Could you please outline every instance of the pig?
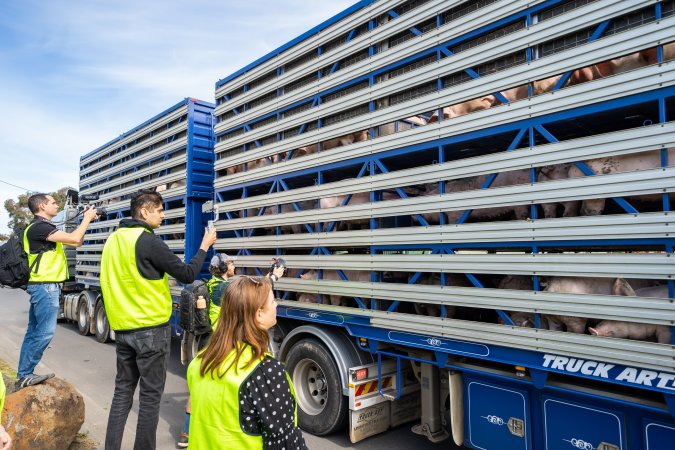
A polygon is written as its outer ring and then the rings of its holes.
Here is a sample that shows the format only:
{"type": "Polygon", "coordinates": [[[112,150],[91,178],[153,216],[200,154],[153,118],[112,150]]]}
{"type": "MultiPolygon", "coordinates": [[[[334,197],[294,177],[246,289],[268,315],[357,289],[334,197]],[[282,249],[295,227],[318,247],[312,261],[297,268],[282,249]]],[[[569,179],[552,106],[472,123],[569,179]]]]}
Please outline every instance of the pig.
{"type": "MultiPolygon", "coordinates": [[[[364,141],[369,139],[369,130],[362,130],[336,138],[331,139],[321,142],[321,150],[323,151],[352,144],[352,143],[364,141]]],[[[319,148],[318,144],[313,144],[293,150],[293,158],[300,156],[310,155],[318,152],[319,148]]],[[[286,153],[282,153],[279,159],[283,161],[286,157],[286,153]]]]}
{"type": "Polygon", "coordinates": [[[595,78],[610,76],[649,65],[657,63],[657,57],[656,48],[652,48],[637,52],[621,57],[599,63],[592,67],[595,78]]]}
{"type": "MultiPolygon", "coordinates": [[[[436,317],[441,317],[441,305],[424,303],[414,303],[414,307],[417,314],[436,317]]],[[[471,287],[472,286],[471,282],[463,275],[459,274],[445,274],[445,286],[471,287]]],[[[437,273],[426,273],[421,275],[417,283],[423,285],[441,285],[441,276],[437,273]]],[[[453,318],[457,307],[451,305],[445,308],[445,318],[453,318]]]]}
{"type": "MultiPolygon", "coordinates": [[[[574,70],[568,79],[563,85],[562,87],[574,85],[593,80],[596,76],[592,68],[590,67],[574,70]]],[[[551,92],[563,74],[536,81],[533,84],[533,95],[538,95],[547,92],[551,92]]]]}
{"type": "MultiPolygon", "coordinates": [[[[572,164],[568,163],[541,167],[537,169],[537,181],[540,182],[569,178],[569,174],[572,164]]],[[[563,212],[562,217],[571,217],[578,216],[581,203],[581,201],[568,201],[570,202],[550,203],[546,203],[541,205],[544,212],[544,218],[553,218],[558,217],[558,205],[563,205],[563,212]]]]}
{"type": "MultiPolygon", "coordinates": [[[[340,207],[346,198],[344,195],[337,195],[337,196],[321,198],[320,201],[320,209],[340,207]]],[[[358,219],[344,223],[340,222],[339,230],[350,229],[358,229],[361,227],[369,227],[369,219],[358,219]]],[[[360,192],[352,195],[347,205],[357,205],[370,203],[370,192],[360,192]]],[[[400,198],[400,196],[394,191],[387,190],[382,192],[382,200],[391,200],[400,198]]]]}
{"type": "MultiPolygon", "coordinates": [[[[660,151],[656,150],[654,151],[614,156],[585,161],[586,165],[597,174],[606,174],[651,169],[661,167],[661,158],[660,151]]],[[[590,199],[582,201],[580,212],[583,215],[600,215],[604,211],[606,198],[590,199]]],[[[661,199],[660,194],[651,194],[641,196],[633,197],[639,200],[651,201],[661,199]]],[[[573,164],[569,170],[569,177],[580,177],[584,176],[583,172],[573,164]]],[[[675,162],[675,148],[668,148],[667,153],[669,164],[675,162]]]]}
{"type": "MultiPolygon", "coordinates": [[[[572,277],[554,277],[548,283],[545,289],[546,292],[577,294],[614,295],[621,295],[630,296],[634,292],[631,286],[623,279],[572,277]]],[[[549,329],[562,329],[563,324],[568,332],[581,333],[585,332],[588,319],[584,317],[577,317],[557,315],[546,316],[549,325],[549,329]]]]}
{"type": "MultiPolygon", "coordinates": [[[[281,233],[286,234],[292,233],[297,234],[307,231],[303,224],[293,224],[286,226],[281,226],[281,233]]],[[[297,202],[302,212],[303,211],[310,210],[315,208],[317,203],[314,199],[306,201],[297,202]]],[[[292,204],[282,204],[280,208],[280,214],[287,213],[296,212],[296,210],[292,204]]],[[[277,206],[271,206],[266,208],[263,215],[268,216],[277,214],[277,206]]]]}
{"type": "MultiPolygon", "coordinates": [[[[532,277],[507,275],[497,283],[497,289],[524,290],[533,290],[533,282],[531,278],[532,277]]],[[[516,326],[533,328],[535,324],[535,317],[534,313],[519,311],[507,311],[507,313],[516,326]]],[[[548,328],[546,325],[544,316],[540,316],[540,322],[541,328],[548,328]]],[[[505,323],[500,317],[499,322],[503,324],[505,323]]]]}
{"type": "MultiPolygon", "coordinates": [[[[347,270],[343,272],[349,281],[358,282],[370,282],[370,272],[358,271],[351,271],[347,270]]],[[[350,306],[349,297],[346,297],[338,295],[323,295],[323,299],[324,303],[327,296],[332,306],[350,306]]],[[[318,303],[318,295],[311,293],[304,293],[298,292],[297,297],[299,302],[314,303],[318,303]]],[[[324,280],[337,281],[343,281],[336,270],[324,270],[322,278],[324,280]]],[[[304,280],[317,280],[318,278],[317,271],[312,269],[299,276],[304,280]]]]}
{"type": "MultiPolygon", "coordinates": [[[[496,98],[491,94],[461,103],[442,108],[443,114],[443,120],[444,120],[460,116],[477,111],[487,109],[496,104],[496,98]]],[[[438,121],[438,111],[435,111],[433,115],[429,119],[428,123],[433,123],[438,121]]]]}
{"type": "MultiPolygon", "coordinates": [[[[662,325],[606,320],[599,323],[597,326],[588,328],[591,335],[642,340],[656,338],[657,342],[664,344],[671,344],[671,327],[662,325]]],[[[637,289],[633,292],[630,292],[631,296],[645,297],[668,298],[668,285],[657,285],[644,287],[637,289]]],[[[632,285],[640,285],[633,281],[632,285]]]]}
{"type": "Polygon", "coordinates": [[[640,340],[647,340],[655,337],[657,342],[663,344],[671,344],[671,327],[660,325],[606,320],[601,322],[595,327],[589,327],[588,329],[591,335],[640,340]]]}

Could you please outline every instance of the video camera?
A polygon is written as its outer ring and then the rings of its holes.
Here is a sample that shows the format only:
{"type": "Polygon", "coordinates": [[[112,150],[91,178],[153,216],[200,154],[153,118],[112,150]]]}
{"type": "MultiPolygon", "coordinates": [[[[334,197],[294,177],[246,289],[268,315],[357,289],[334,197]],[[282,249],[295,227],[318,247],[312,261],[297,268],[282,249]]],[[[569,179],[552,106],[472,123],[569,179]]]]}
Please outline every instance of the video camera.
{"type": "Polygon", "coordinates": [[[96,211],[97,215],[101,216],[106,214],[106,208],[101,205],[98,206],[91,204],[99,200],[98,195],[94,194],[90,194],[78,195],[78,192],[74,190],[68,190],[67,194],[67,198],[71,201],[72,204],[77,205],[76,207],[78,215],[91,206],[95,206],[96,211]]]}

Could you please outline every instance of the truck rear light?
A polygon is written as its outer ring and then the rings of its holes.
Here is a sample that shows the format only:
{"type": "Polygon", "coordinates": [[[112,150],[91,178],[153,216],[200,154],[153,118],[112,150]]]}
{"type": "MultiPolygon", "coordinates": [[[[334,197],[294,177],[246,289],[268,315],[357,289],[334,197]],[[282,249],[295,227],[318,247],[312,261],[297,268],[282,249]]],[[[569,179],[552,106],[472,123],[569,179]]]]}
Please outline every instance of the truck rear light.
{"type": "Polygon", "coordinates": [[[363,369],[359,369],[354,372],[354,381],[360,381],[366,379],[367,377],[368,371],[367,373],[367,368],[361,368],[363,369]]]}

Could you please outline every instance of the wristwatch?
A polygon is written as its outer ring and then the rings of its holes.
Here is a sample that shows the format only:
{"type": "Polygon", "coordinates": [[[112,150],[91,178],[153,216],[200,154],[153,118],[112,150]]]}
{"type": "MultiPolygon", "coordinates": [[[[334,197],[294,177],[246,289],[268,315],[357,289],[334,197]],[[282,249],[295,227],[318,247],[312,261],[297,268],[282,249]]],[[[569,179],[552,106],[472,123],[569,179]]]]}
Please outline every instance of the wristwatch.
{"type": "Polygon", "coordinates": [[[274,275],[276,274],[271,274],[270,277],[274,282],[278,281],[278,276],[274,275]]]}

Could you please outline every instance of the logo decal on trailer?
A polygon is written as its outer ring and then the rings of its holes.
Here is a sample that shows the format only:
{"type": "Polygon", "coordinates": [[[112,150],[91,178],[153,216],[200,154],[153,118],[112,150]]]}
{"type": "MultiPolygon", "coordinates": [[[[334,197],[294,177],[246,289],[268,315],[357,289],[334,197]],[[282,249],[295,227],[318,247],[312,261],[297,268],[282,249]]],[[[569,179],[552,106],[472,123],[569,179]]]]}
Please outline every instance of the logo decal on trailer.
{"type": "Polygon", "coordinates": [[[312,313],[308,313],[307,316],[310,318],[315,319],[319,317],[319,314],[314,312],[310,312],[312,313]]]}
{"type": "Polygon", "coordinates": [[[425,342],[432,346],[436,347],[440,347],[442,345],[442,341],[438,339],[434,338],[428,338],[423,341],[425,342]]]}
{"type": "Polygon", "coordinates": [[[574,439],[566,440],[568,439],[563,439],[563,441],[569,442],[573,447],[578,449],[585,450],[596,450],[595,447],[591,444],[580,439],[572,438],[574,439]]]}
{"type": "Polygon", "coordinates": [[[505,423],[503,419],[497,416],[493,415],[489,415],[487,416],[480,416],[485,419],[490,423],[499,426],[503,426],[505,423]]]}

